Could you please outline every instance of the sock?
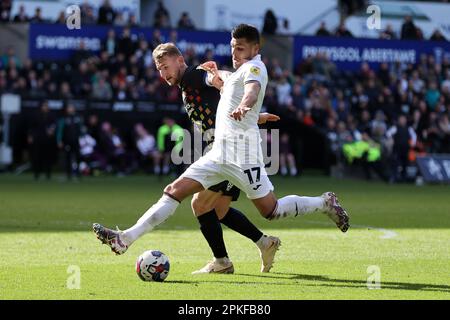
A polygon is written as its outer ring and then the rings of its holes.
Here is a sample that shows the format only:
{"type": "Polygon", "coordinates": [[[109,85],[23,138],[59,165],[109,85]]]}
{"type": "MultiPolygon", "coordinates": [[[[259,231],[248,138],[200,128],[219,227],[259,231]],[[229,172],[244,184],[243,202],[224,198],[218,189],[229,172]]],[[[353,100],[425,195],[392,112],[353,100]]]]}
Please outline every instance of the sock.
{"type": "Polygon", "coordinates": [[[223,238],[223,232],[215,210],[214,209],[202,215],[197,217],[200,224],[200,228],[203,235],[207,241],[212,251],[215,258],[221,258],[228,257],[225,245],[223,238]]]}
{"type": "Polygon", "coordinates": [[[305,215],[311,213],[319,212],[323,212],[325,208],[325,200],[321,197],[302,197],[295,195],[290,195],[282,198],[278,200],[277,205],[273,213],[268,218],[269,220],[287,217],[295,217],[298,215],[305,215]]]}
{"type": "Polygon", "coordinates": [[[265,243],[267,240],[265,239],[269,238],[265,235],[262,235],[260,239],[257,239],[259,240],[254,243],[258,246],[257,247],[261,248],[261,249],[265,247],[265,243]]]}
{"type": "Polygon", "coordinates": [[[173,214],[180,203],[176,200],[165,194],[155,204],[146,211],[142,217],[138,220],[136,224],[127,230],[123,231],[123,235],[127,243],[130,244],[146,233],[164,222],[167,218],[173,214]]]}
{"type": "Polygon", "coordinates": [[[229,210],[225,216],[220,222],[228,227],[233,230],[250,239],[256,243],[264,235],[244,214],[238,210],[234,208],[229,208],[229,210]]]}
{"type": "Polygon", "coordinates": [[[297,169],[295,167],[291,167],[290,170],[290,175],[293,176],[297,175],[297,169]]]}

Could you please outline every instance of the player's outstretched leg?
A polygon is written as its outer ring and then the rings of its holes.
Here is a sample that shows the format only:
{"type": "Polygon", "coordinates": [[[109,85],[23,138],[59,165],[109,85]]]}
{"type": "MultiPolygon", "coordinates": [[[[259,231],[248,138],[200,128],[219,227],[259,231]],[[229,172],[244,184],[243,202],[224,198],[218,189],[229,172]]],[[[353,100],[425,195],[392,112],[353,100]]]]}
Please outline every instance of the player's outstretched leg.
{"type": "Polygon", "coordinates": [[[133,242],[165,221],[174,213],[181,201],[188,196],[200,191],[203,189],[202,185],[197,181],[187,178],[180,177],[165,188],[163,196],[145,212],[139,220],[129,229],[122,231],[115,231],[104,227],[96,222],[92,227],[98,239],[109,246],[114,253],[119,254],[123,254],[133,242]]]}
{"type": "Polygon", "coordinates": [[[115,254],[120,255],[126,252],[128,248],[128,246],[125,242],[123,238],[123,231],[118,230],[116,231],[105,227],[97,223],[93,223],[93,230],[99,240],[104,244],[108,245],[115,254]]]}
{"type": "Polygon", "coordinates": [[[346,232],[349,227],[349,216],[342,206],[340,205],[336,196],[333,192],[327,192],[318,197],[309,197],[293,195],[286,196],[277,200],[274,194],[270,192],[267,196],[252,200],[262,215],[271,220],[288,217],[294,217],[314,213],[325,213],[337,226],[342,232],[346,232]]]}

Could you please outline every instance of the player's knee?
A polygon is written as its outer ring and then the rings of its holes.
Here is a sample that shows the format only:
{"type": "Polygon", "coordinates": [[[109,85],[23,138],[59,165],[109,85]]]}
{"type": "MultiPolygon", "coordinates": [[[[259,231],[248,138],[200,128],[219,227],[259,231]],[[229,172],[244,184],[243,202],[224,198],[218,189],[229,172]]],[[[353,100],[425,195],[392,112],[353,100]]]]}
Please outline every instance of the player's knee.
{"type": "Polygon", "coordinates": [[[164,194],[181,203],[182,199],[177,192],[177,190],[173,183],[168,185],[164,188],[164,194]]]}

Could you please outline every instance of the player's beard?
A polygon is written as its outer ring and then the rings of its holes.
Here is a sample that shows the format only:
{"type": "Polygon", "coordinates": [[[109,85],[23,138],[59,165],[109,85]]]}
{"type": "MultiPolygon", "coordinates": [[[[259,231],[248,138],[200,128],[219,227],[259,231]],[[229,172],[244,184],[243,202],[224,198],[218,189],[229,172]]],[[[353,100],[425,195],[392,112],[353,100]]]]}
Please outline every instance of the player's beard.
{"type": "Polygon", "coordinates": [[[181,68],[179,68],[177,72],[177,73],[176,77],[172,77],[173,80],[174,78],[174,83],[172,84],[173,86],[178,85],[180,84],[181,80],[181,68]]]}

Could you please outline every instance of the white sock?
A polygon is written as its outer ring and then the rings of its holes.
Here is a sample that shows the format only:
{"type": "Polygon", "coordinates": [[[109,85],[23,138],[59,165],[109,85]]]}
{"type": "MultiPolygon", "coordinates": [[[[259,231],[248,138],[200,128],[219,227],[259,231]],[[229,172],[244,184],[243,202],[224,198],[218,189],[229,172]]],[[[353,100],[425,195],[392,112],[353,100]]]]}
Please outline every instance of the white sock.
{"type": "Polygon", "coordinates": [[[290,175],[293,176],[297,175],[297,169],[295,167],[291,167],[290,170],[290,175]]]}
{"type": "Polygon", "coordinates": [[[135,225],[128,229],[123,231],[123,235],[127,243],[130,244],[132,243],[144,234],[148,232],[157,226],[163,223],[167,218],[173,214],[180,203],[167,195],[163,195],[158,202],[151,206],[137,222],[135,225]]]}
{"type": "Polygon", "coordinates": [[[258,248],[262,249],[263,248],[265,243],[264,243],[266,238],[268,237],[266,235],[262,235],[260,239],[254,244],[256,244],[258,248]]]}
{"type": "Polygon", "coordinates": [[[295,195],[290,195],[282,198],[278,200],[276,209],[270,219],[275,219],[287,217],[295,217],[298,215],[305,215],[311,213],[319,212],[323,212],[325,208],[325,199],[321,197],[302,197],[295,195]]]}

